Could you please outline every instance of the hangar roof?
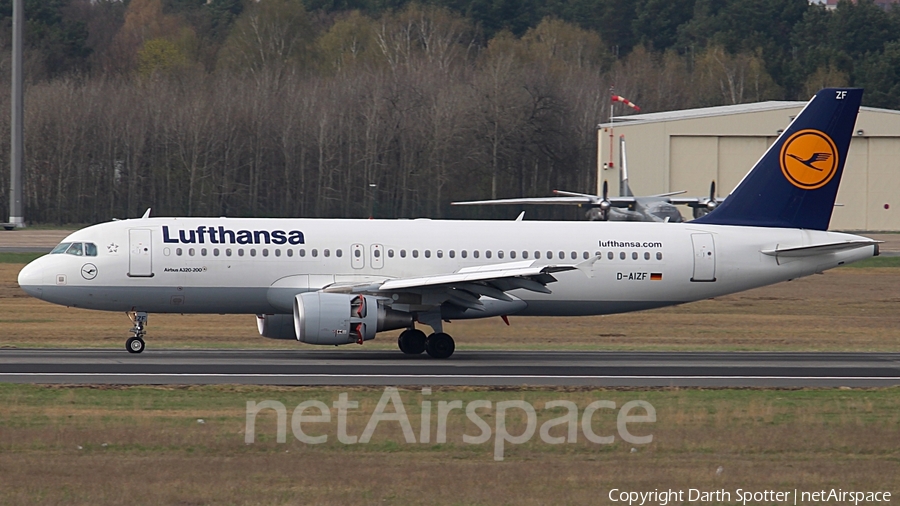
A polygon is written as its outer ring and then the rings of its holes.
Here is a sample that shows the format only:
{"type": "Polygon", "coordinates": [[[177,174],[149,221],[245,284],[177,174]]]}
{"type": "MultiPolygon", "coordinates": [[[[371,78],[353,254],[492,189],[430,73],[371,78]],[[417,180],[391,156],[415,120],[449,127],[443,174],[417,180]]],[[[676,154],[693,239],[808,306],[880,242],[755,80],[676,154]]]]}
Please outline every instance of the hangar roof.
{"type": "MultiPolygon", "coordinates": [[[[691,109],[630,115],[615,118],[613,125],[629,125],[673,121],[750,113],[762,112],[785,109],[801,108],[807,103],[804,101],[768,101],[760,102],[691,109]]],[[[900,115],[900,111],[868,107],[860,107],[861,112],[867,112],[886,113],[900,115]]],[[[600,123],[597,128],[609,127],[610,123],[600,123]]]]}

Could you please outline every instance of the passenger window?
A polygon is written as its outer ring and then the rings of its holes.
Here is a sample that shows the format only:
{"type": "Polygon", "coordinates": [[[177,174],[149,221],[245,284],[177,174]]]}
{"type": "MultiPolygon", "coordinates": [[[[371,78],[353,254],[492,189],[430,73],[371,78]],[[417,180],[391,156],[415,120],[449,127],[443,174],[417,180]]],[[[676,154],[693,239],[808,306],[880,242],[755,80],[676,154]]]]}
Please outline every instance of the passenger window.
{"type": "Polygon", "coordinates": [[[577,253],[574,251],[573,250],[570,254],[570,258],[573,260],[577,259],[577,253]]]}
{"type": "Polygon", "coordinates": [[[323,252],[323,256],[326,257],[330,257],[330,250],[328,249],[324,249],[323,252]]]}
{"type": "Polygon", "coordinates": [[[52,250],[50,254],[60,254],[65,253],[68,248],[71,244],[71,243],[64,242],[59,244],[52,250]]]}
{"type": "Polygon", "coordinates": [[[414,250],[416,249],[412,250],[412,254],[413,258],[418,258],[418,250],[414,250]]]}
{"type": "Polygon", "coordinates": [[[516,257],[516,252],[514,251],[510,251],[509,254],[510,259],[515,259],[516,257]]]}
{"type": "Polygon", "coordinates": [[[553,255],[552,251],[548,251],[546,256],[548,260],[552,260],[553,259],[553,255]]]}
{"type": "Polygon", "coordinates": [[[263,248],[262,251],[262,256],[267,257],[269,254],[269,252],[267,248],[263,248]]]}
{"type": "Polygon", "coordinates": [[[620,252],[619,256],[621,260],[625,260],[626,257],[626,253],[624,252],[620,252]]]}
{"type": "Polygon", "coordinates": [[[638,258],[638,254],[637,252],[633,252],[632,254],[632,258],[633,260],[637,260],[638,258]]]}
{"type": "Polygon", "coordinates": [[[337,257],[342,257],[342,251],[341,249],[337,249],[336,252],[335,251],[337,257]]]}
{"type": "Polygon", "coordinates": [[[405,249],[401,249],[400,252],[400,256],[401,258],[405,258],[407,254],[405,249]]]}
{"type": "Polygon", "coordinates": [[[200,252],[201,256],[207,256],[207,249],[205,248],[201,248],[200,252]]]}
{"type": "Polygon", "coordinates": [[[650,254],[649,252],[645,252],[644,255],[644,259],[646,260],[650,260],[650,254]]]}
{"type": "Polygon", "coordinates": [[[93,243],[85,243],[84,246],[84,251],[86,256],[97,256],[97,248],[95,244],[93,243]]]}
{"type": "Polygon", "coordinates": [[[165,256],[170,256],[171,252],[170,248],[166,247],[163,250],[164,257],[165,256]]]}
{"type": "Polygon", "coordinates": [[[607,255],[607,256],[609,260],[613,260],[614,258],[614,253],[611,251],[609,251],[607,255]]]}
{"type": "Polygon", "coordinates": [[[316,257],[318,256],[318,252],[317,249],[312,249],[311,251],[311,255],[312,257],[316,257]]]}
{"type": "Polygon", "coordinates": [[[243,248],[238,248],[237,251],[238,256],[242,257],[244,256],[244,252],[243,248]]]}
{"type": "Polygon", "coordinates": [[[473,253],[473,258],[479,258],[479,252],[478,250],[474,250],[473,253]]]}
{"type": "Polygon", "coordinates": [[[527,251],[523,251],[522,253],[522,257],[523,259],[527,259],[528,257],[528,253],[527,251]]]}
{"type": "Polygon", "coordinates": [[[293,250],[291,249],[287,249],[286,252],[286,256],[288,257],[292,257],[293,255],[293,250]]]}
{"type": "Polygon", "coordinates": [[[214,248],[213,251],[213,256],[217,256],[216,257],[220,255],[220,252],[218,248],[214,248]]]}
{"type": "Polygon", "coordinates": [[[601,253],[600,251],[596,251],[594,255],[594,256],[599,257],[603,258],[602,257],[601,253]]]}
{"type": "Polygon", "coordinates": [[[79,256],[83,256],[83,250],[82,243],[72,243],[70,247],[67,249],[66,253],[72,255],[79,256]]]}
{"type": "Polygon", "coordinates": [[[252,248],[248,251],[250,252],[250,256],[255,257],[256,255],[256,249],[254,248],[252,248]]]}
{"type": "Polygon", "coordinates": [[[380,258],[381,256],[381,251],[377,249],[376,248],[373,252],[373,256],[376,258],[380,258]]]}
{"type": "Polygon", "coordinates": [[[306,253],[305,249],[300,249],[298,253],[299,256],[301,257],[305,257],[306,253]]]}
{"type": "Polygon", "coordinates": [[[584,251],[583,254],[583,259],[587,260],[588,259],[590,258],[590,254],[586,251],[584,251]]]}
{"type": "Polygon", "coordinates": [[[225,255],[229,257],[232,256],[232,250],[230,248],[226,248],[225,253],[225,255]]]}
{"type": "Polygon", "coordinates": [[[560,251],[558,257],[561,260],[565,259],[565,253],[562,251],[560,251]]]}
{"type": "Polygon", "coordinates": [[[430,250],[425,250],[424,253],[425,258],[429,258],[431,257],[431,253],[430,250]]]}
{"type": "Polygon", "coordinates": [[[498,256],[498,258],[503,259],[504,257],[504,252],[501,250],[499,250],[497,254],[498,256]]]}
{"type": "Polygon", "coordinates": [[[189,248],[188,251],[188,255],[190,256],[194,256],[195,254],[195,249],[193,248],[189,248]]]}
{"type": "Polygon", "coordinates": [[[535,251],[534,254],[534,258],[536,259],[540,259],[541,257],[541,255],[539,251],[535,251]]]}
{"type": "Polygon", "coordinates": [[[489,259],[490,259],[492,254],[490,250],[486,250],[485,253],[485,257],[489,259]]]}
{"type": "Polygon", "coordinates": [[[280,249],[276,249],[274,250],[274,254],[276,257],[280,257],[281,255],[281,251],[280,249]]]}
{"type": "Polygon", "coordinates": [[[657,260],[662,260],[663,256],[661,252],[657,252],[656,257],[657,260]]]}
{"type": "Polygon", "coordinates": [[[451,258],[455,258],[455,250],[450,250],[449,253],[449,257],[451,258]]]}
{"type": "Polygon", "coordinates": [[[441,258],[443,257],[443,253],[442,250],[437,250],[436,254],[437,258],[441,258]]]}
{"type": "Polygon", "coordinates": [[[467,252],[466,250],[462,250],[461,253],[461,257],[463,258],[467,258],[467,252]]]}
{"type": "Polygon", "coordinates": [[[360,249],[355,249],[354,251],[354,255],[356,258],[360,258],[362,253],[360,249]]]}
{"type": "Polygon", "coordinates": [[[182,248],[176,248],[176,255],[178,256],[182,256],[183,251],[182,248]]]}

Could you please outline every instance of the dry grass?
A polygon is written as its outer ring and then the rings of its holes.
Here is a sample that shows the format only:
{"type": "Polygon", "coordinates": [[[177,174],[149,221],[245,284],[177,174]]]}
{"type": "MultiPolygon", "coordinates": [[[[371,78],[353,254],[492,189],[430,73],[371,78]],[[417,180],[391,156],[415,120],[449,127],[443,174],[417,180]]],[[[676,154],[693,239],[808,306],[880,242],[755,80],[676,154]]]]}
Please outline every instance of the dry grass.
{"type": "MultiPolygon", "coordinates": [[[[843,268],[786,283],[671,308],[602,317],[555,318],[511,317],[512,327],[506,327],[499,318],[454,322],[446,328],[457,340],[458,348],[542,349],[739,350],[895,351],[900,349],[900,268],[843,268]]],[[[40,346],[121,347],[131,325],[123,314],[65,308],[30,298],[19,289],[15,280],[20,264],[0,264],[0,346],[31,347],[40,346]]],[[[262,339],[257,334],[253,315],[155,315],[151,316],[147,343],[155,347],[293,347],[291,343],[262,339]]],[[[395,333],[386,333],[365,347],[395,348],[395,333]]]]}
{"type": "MultiPolygon", "coordinates": [[[[245,401],[280,400],[290,410],[302,401],[316,398],[330,405],[343,390],[248,387],[165,387],[93,388],[0,385],[0,504],[549,504],[605,504],[609,489],[647,490],[671,488],[784,489],[817,490],[823,488],[899,491],[900,479],[900,398],[896,390],[778,391],[742,390],[669,390],[665,391],[436,389],[429,398],[435,407],[437,400],[526,400],[537,407],[541,423],[562,413],[543,413],[543,402],[556,399],[573,400],[580,408],[597,399],[612,400],[619,406],[631,399],[645,399],[656,408],[658,422],[633,429],[638,434],[653,433],[654,441],[631,453],[632,444],[598,445],[585,441],[580,428],[578,444],[548,445],[536,437],[522,446],[507,446],[505,462],[492,460],[492,440],[482,445],[462,444],[461,435],[480,432],[459,410],[450,415],[448,444],[405,444],[398,423],[380,424],[370,444],[344,445],[336,441],[336,422],[318,425],[309,432],[330,435],[325,445],[307,446],[288,435],[288,443],[275,443],[273,411],[262,412],[258,417],[255,445],[244,444],[245,401]]],[[[360,401],[360,409],[351,411],[347,433],[359,436],[383,391],[360,388],[348,390],[350,399],[360,401]]],[[[401,391],[418,436],[420,391],[401,391]]],[[[597,434],[615,434],[615,416],[608,413],[594,417],[597,434]]],[[[521,433],[525,425],[517,419],[508,424],[511,435],[521,433]]]]}

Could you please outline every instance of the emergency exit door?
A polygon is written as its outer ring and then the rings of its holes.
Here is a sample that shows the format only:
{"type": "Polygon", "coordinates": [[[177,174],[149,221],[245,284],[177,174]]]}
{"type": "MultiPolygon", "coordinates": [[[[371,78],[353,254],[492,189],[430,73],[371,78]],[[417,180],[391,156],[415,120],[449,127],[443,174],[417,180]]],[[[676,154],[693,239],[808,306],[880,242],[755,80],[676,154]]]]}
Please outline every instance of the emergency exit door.
{"type": "Polygon", "coordinates": [[[145,229],[129,229],[129,266],[128,277],[153,277],[152,264],[151,230],[145,229]]]}
{"type": "Polygon", "coordinates": [[[716,280],[715,271],[716,267],[715,248],[712,234],[706,233],[691,234],[693,246],[693,275],[690,281],[699,282],[712,282],[716,280]]]}

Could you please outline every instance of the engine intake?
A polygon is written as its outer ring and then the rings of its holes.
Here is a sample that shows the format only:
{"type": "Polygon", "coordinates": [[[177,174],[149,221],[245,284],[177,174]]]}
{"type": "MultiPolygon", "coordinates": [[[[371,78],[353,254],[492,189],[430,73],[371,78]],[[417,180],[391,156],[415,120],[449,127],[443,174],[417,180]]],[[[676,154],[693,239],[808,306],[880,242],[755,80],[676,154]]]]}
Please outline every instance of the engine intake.
{"type": "Polygon", "coordinates": [[[293,319],[294,331],[298,340],[310,344],[333,345],[363,342],[374,338],[377,332],[412,326],[412,314],[397,311],[385,306],[378,298],[371,296],[316,292],[309,292],[295,296],[293,307],[293,319]]]}

